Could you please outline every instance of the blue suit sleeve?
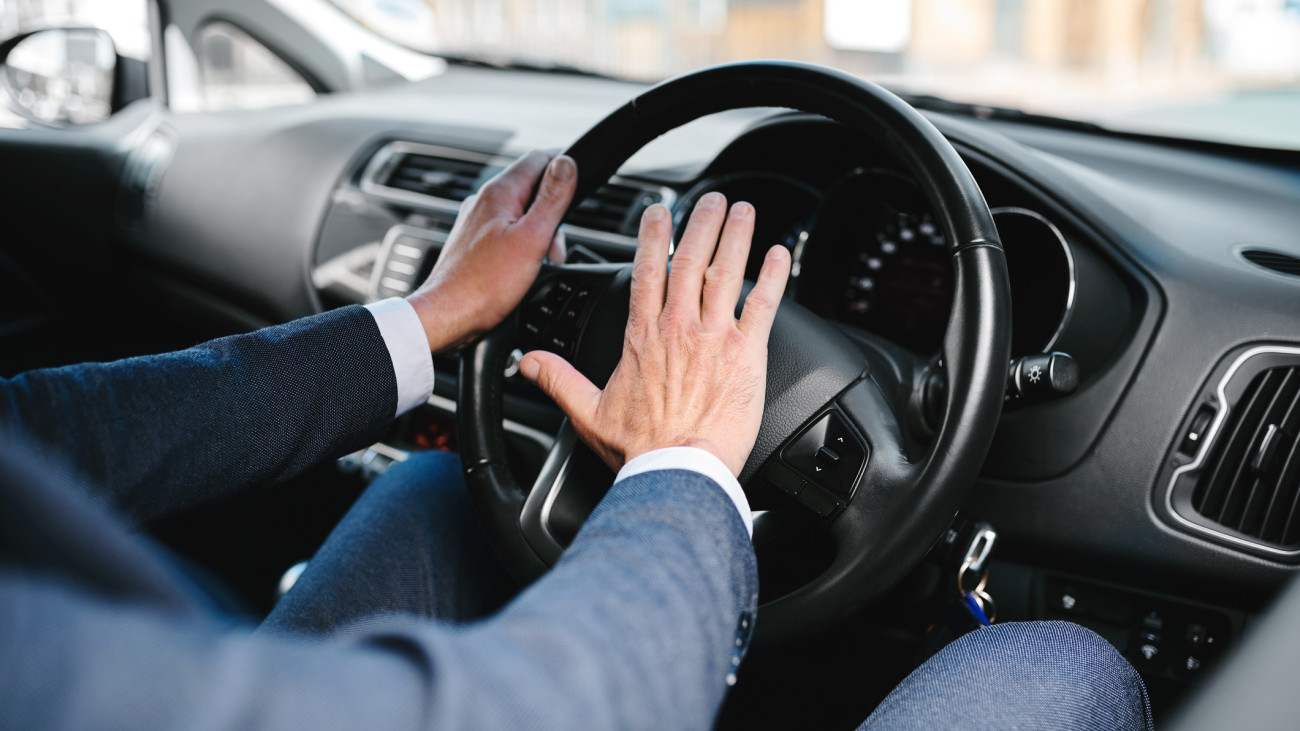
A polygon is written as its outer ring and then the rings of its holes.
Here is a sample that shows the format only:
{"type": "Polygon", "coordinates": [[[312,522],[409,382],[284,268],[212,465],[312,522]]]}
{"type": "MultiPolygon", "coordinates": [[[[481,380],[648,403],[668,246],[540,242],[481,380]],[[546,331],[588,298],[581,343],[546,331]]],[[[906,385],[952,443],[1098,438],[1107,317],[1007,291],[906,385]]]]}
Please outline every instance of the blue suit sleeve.
{"type": "Polygon", "coordinates": [[[67,589],[1,573],[0,652],[11,672],[0,686],[0,706],[16,727],[178,728],[191,726],[253,728],[355,728],[704,729],[712,723],[747,640],[746,626],[757,602],[756,560],[742,521],[723,491],[702,475],[682,470],[640,474],[614,485],[557,567],[492,618],[468,626],[450,626],[412,617],[375,617],[315,640],[224,630],[180,615],[152,614],[119,604],[88,602],[67,589]]]}
{"type": "Polygon", "coordinates": [[[174,353],[30,372],[0,383],[0,424],[35,440],[67,462],[129,519],[141,522],[248,486],[285,480],[325,458],[336,457],[371,442],[393,419],[398,392],[391,359],[373,317],[362,307],[350,307],[244,335],[232,336],[174,353]]]}

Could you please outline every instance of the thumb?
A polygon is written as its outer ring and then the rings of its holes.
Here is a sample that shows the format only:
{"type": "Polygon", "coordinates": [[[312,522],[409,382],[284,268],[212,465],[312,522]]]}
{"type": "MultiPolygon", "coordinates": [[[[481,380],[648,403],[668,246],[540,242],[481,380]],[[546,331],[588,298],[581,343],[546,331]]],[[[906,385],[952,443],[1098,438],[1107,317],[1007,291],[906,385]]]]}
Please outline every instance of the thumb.
{"type": "Polygon", "coordinates": [[[571,201],[577,182],[577,167],[572,158],[562,155],[553,159],[547,166],[534,200],[528,210],[520,220],[520,224],[540,239],[549,240],[553,233],[558,227],[571,201]]]}
{"type": "Polygon", "coordinates": [[[519,363],[520,372],[553,399],[580,432],[594,421],[595,410],[602,391],[561,356],[545,351],[533,351],[526,354],[519,363]]]}

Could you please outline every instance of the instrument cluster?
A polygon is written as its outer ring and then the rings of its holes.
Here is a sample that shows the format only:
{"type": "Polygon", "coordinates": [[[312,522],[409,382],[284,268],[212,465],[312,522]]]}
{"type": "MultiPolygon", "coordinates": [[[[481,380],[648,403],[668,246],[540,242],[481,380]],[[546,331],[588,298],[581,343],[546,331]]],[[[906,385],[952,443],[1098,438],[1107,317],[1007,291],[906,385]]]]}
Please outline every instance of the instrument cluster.
{"type": "MultiPolygon", "coordinates": [[[[791,249],[795,264],[787,295],[827,318],[879,335],[926,357],[940,351],[953,297],[953,270],[944,229],[919,187],[910,178],[887,168],[858,168],[820,191],[798,180],[775,173],[735,173],[703,181],[687,194],[678,210],[679,232],[694,201],[707,191],[719,190],[732,202],[744,200],[756,206],[757,226],[747,276],[754,278],[766,250],[775,243],[791,249]]],[[[1067,324],[1074,297],[1074,262],[1069,243],[1058,227],[1040,213],[1026,208],[1004,207],[992,209],[1006,252],[1011,281],[1013,309],[1013,357],[1050,350],[1067,324]]]]}

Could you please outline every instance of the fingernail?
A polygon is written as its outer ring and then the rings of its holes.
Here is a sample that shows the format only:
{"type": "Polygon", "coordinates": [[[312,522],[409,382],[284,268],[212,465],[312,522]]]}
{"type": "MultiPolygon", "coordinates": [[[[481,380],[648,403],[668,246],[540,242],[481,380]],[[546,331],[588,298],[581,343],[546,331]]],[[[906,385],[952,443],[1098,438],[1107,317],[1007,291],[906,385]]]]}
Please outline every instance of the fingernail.
{"type": "Polygon", "coordinates": [[[732,205],[731,210],[731,216],[737,218],[744,218],[753,215],[754,211],[754,207],[747,202],[742,201],[732,205]]]}
{"type": "Polygon", "coordinates": [[[519,364],[520,371],[528,380],[536,380],[540,370],[540,363],[534,358],[529,358],[525,357],[519,364]]]}
{"type": "Polygon", "coordinates": [[[567,181],[576,175],[576,164],[570,157],[561,155],[550,162],[551,173],[554,178],[560,181],[567,181]]]}
{"type": "Polygon", "coordinates": [[[666,207],[660,204],[654,204],[645,209],[643,216],[643,220],[647,222],[657,222],[662,220],[668,215],[668,211],[666,207]]]}
{"type": "Polygon", "coordinates": [[[720,207],[725,203],[725,199],[721,193],[715,192],[710,192],[701,197],[696,207],[698,209],[712,209],[720,207]]]}

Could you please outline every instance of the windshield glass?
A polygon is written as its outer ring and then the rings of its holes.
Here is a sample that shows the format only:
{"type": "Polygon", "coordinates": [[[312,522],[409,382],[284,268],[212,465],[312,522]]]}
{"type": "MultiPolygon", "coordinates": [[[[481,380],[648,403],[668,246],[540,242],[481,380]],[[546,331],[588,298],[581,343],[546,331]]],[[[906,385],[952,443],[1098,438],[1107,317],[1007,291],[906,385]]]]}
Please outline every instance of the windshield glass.
{"type": "Polygon", "coordinates": [[[1300,0],[332,0],[370,30],[415,50],[492,61],[575,67],[617,77],[653,81],[712,64],[755,58],[795,59],[830,65],[878,82],[894,90],[1102,124],[1109,128],[1268,147],[1300,149],[1300,0]]]}

